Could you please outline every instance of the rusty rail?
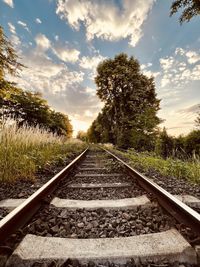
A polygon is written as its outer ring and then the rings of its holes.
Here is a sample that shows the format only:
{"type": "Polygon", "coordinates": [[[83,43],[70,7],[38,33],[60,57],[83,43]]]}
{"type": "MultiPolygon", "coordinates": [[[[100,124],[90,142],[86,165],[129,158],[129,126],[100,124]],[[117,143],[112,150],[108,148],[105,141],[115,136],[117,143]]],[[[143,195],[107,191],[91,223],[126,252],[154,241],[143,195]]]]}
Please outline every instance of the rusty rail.
{"type": "Polygon", "coordinates": [[[69,164],[52,178],[39,189],[29,197],[20,205],[12,211],[0,221],[0,242],[3,242],[8,236],[21,227],[30,220],[30,219],[34,214],[40,207],[44,198],[54,191],[59,182],[63,177],[67,176],[74,166],[83,158],[86,153],[88,149],[89,148],[87,148],[69,164]]]}
{"type": "Polygon", "coordinates": [[[126,169],[131,176],[137,179],[138,183],[147,191],[151,193],[155,196],[162,207],[181,223],[184,223],[190,227],[193,231],[199,235],[200,235],[200,214],[188,206],[168,192],[158,185],[142,174],[130,166],[118,157],[108,150],[103,148],[104,152],[105,151],[120,162],[126,167],[126,169]]]}

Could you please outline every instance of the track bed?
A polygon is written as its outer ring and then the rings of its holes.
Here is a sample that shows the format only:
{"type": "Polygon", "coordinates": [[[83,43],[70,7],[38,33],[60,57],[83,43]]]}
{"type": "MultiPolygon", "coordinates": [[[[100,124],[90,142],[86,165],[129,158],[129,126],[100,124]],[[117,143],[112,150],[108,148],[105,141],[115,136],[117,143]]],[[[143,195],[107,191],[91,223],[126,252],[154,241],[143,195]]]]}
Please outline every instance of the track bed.
{"type": "MultiPolygon", "coordinates": [[[[192,246],[200,244],[197,234],[183,223],[179,222],[160,206],[155,195],[146,191],[134,176],[129,174],[124,166],[110,155],[100,149],[93,149],[86,152],[74,168],[57,183],[53,192],[44,198],[40,208],[35,214],[20,230],[8,237],[2,245],[7,247],[4,257],[4,265],[7,260],[7,266],[80,266],[134,266],[175,267],[197,266],[197,258],[195,250],[192,246]],[[106,247],[105,251],[102,246],[106,247]]],[[[0,219],[7,215],[9,207],[0,209],[0,219]]]]}

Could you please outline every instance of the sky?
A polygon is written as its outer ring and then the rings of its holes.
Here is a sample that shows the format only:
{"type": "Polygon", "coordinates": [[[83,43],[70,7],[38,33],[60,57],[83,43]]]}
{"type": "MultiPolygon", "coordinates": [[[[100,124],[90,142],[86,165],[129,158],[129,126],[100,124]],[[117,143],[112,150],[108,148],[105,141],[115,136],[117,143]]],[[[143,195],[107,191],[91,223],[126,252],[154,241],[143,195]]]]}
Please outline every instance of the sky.
{"type": "Polygon", "coordinates": [[[166,127],[170,135],[186,134],[195,128],[195,120],[200,102],[200,16],[193,18],[190,22],[180,25],[178,20],[180,12],[169,18],[171,0],[57,0],[0,0],[0,25],[4,28],[4,32],[11,41],[19,56],[21,62],[27,67],[16,77],[6,77],[11,80],[17,82],[18,86],[27,90],[37,91],[41,92],[52,108],[68,115],[72,123],[75,136],[78,130],[87,130],[103,106],[96,94],[96,87],[94,80],[98,63],[107,58],[113,58],[117,54],[123,52],[138,59],[141,65],[142,72],[149,77],[153,75],[155,79],[157,97],[161,100],[159,116],[164,121],[159,127],[166,127]]]}

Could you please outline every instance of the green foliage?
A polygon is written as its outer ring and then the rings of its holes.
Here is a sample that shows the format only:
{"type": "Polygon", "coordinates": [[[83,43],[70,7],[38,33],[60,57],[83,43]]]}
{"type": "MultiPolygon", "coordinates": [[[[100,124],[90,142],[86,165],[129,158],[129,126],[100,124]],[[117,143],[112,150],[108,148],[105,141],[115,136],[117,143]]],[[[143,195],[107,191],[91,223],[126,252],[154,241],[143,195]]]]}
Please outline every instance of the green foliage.
{"type": "Polygon", "coordinates": [[[187,154],[195,157],[196,155],[200,156],[200,130],[194,130],[188,134],[185,138],[185,149],[187,154]]]}
{"type": "Polygon", "coordinates": [[[157,139],[156,145],[155,149],[156,153],[164,158],[166,158],[172,156],[173,152],[174,145],[174,141],[173,137],[172,137],[168,135],[166,130],[164,126],[163,131],[162,131],[157,139]]]}
{"type": "Polygon", "coordinates": [[[195,130],[191,131],[188,135],[184,136],[181,135],[177,137],[173,137],[167,134],[167,132],[165,128],[164,128],[162,132],[159,135],[157,139],[156,144],[155,150],[156,154],[166,159],[166,158],[171,157],[180,159],[184,160],[188,160],[192,158],[194,159],[200,157],[200,130],[195,130]]]}
{"type": "Polygon", "coordinates": [[[133,167],[143,172],[151,172],[152,170],[164,176],[172,176],[176,178],[181,178],[189,180],[196,183],[200,184],[200,162],[196,160],[194,161],[183,161],[176,159],[177,160],[170,158],[164,159],[159,157],[152,153],[146,152],[138,153],[132,149],[127,151],[129,152],[127,153],[116,151],[130,160],[129,164],[133,167]]]}
{"type": "Polygon", "coordinates": [[[4,77],[6,73],[8,73],[12,75],[16,74],[18,70],[21,70],[24,66],[20,63],[18,61],[18,57],[14,50],[10,41],[8,40],[3,31],[3,29],[0,25],[0,82],[4,77]]]}
{"type": "Polygon", "coordinates": [[[18,72],[17,71],[22,69],[23,65],[17,61],[18,58],[10,42],[4,34],[1,26],[0,28],[0,123],[2,124],[6,119],[11,118],[16,120],[18,126],[28,125],[34,127],[38,125],[39,127],[47,129],[58,135],[66,135],[69,139],[72,135],[72,126],[69,119],[67,115],[52,110],[45,99],[43,99],[41,94],[37,92],[36,93],[28,91],[25,91],[19,88],[17,88],[15,84],[9,82],[4,79],[4,75],[7,73],[14,75],[18,72]]]}
{"type": "Polygon", "coordinates": [[[179,9],[182,9],[182,13],[179,19],[181,25],[183,22],[187,22],[189,21],[195,16],[200,15],[200,1],[198,0],[176,0],[172,2],[170,15],[171,16],[179,11],[179,9]]]}
{"type": "Polygon", "coordinates": [[[155,115],[159,109],[159,101],[156,97],[154,80],[143,75],[140,70],[140,66],[138,61],[132,57],[128,58],[127,54],[118,54],[114,59],[108,59],[99,64],[97,68],[97,75],[95,79],[97,87],[97,94],[101,100],[105,103],[105,105],[101,112],[91,126],[88,132],[89,140],[93,142],[101,142],[103,143],[110,142],[122,148],[134,147],[138,149],[149,149],[152,145],[152,138],[156,133],[156,126],[160,123],[160,119],[155,115]]]}
{"type": "Polygon", "coordinates": [[[66,135],[69,139],[72,135],[72,126],[69,119],[67,115],[57,112],[51,109],[50,108],[46,100],[43,99],[41,94],[37,92],[36,93],[28,91],[25,91],[10,84],[8,84],[4,80],[3,85],[0,95],[0,117],[1,121],[11,118],[16,119],[18,126],[28,125],[34,127],[38,125],[43,128],[45,128],[59,135],[66,135]]]}
{"type": "Polygon", "coordinates": [[[56,135],[48,132],[43,129],[37,127],[33,127],[23,126],[19,128],[16,124],[8,125],[2,125],[1,129],[0,142],[0,181],[10,182],[19,179],[35,179],[35,174],[38,170],[45,169],[49,168],[50,165],[59,164],[63,164],[65,159],[70,156],[74,153],[78,153],[82,151],[86,146],[81,142],[75,142],[66,140],[64,137],[59,137],[56,135]]]}
{"type": "Polygon", "coordinates": [[[77,134],[76,138],[84,142],[87,142],[87,133],[83,131],[79,131],[77,134]]]}
{"type": "Polygon", "coordinates": [[[50,130],[58,135],[64,135],[68,138],[72,137],[73,129],[69,119],[68,116],[62,113],[53,111],[51,109],[50,114],[50,122],[48,126],[47,124],[47,128],[50,128],[50,130]]]}

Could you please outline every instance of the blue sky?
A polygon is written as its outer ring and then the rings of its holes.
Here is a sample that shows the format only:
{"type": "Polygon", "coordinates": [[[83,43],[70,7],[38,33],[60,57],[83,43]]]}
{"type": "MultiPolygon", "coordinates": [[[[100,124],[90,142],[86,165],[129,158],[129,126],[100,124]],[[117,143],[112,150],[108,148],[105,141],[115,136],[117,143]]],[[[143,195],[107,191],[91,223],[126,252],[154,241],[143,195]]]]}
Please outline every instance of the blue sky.
{"type": "Polygon", "coordinates": [[[0,23],[3,27],[6,34],[13,44],[22,62],[28,67],[21,72],[19,78],[8,77],[8,79],[14,80],[24,89],[40,91],[54,109],[68,114],[72,122],[75,134],[78,130],[86,130],[97,115],[103,105],[96,96],[96,88],[94,83],[95,69],[99,62],[108,57],[112,58],[117,54],[123,52],[138,59],[141,65],[142,70],[146,75],[155,77],[157,97],[162,99],[159,115],[164,121],[160,127],[166,126],[171,135],[185,134],[195,127],[194,123],[200,102],[200,16],[192,19],[189,23],[179,24],[178,20],[179,14],[169,17],[169,11],[172,0],[143,0],[81,0],[0,0],[0,23]]]}

